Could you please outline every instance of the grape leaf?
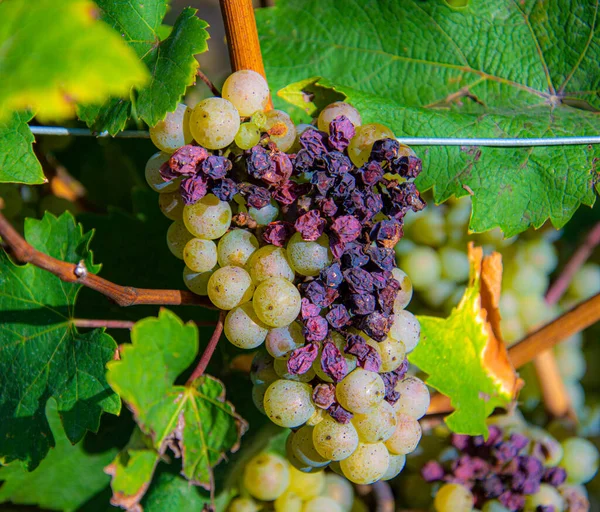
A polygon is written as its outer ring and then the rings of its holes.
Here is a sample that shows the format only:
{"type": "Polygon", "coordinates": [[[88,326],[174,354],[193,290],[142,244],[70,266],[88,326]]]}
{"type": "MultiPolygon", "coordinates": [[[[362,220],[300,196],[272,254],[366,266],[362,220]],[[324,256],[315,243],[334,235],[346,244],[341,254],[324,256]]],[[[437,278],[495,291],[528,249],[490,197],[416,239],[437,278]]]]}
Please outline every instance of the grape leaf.
{"type": "Polygon", "coordinates": [[[500,317],[498,307],[501,279],[501,256],[497,253],[483,258],[483,250],[469,245],[470,275],[469,283],[459,304],[446,319],[426,316],[418,316],[421,327],[421,341],[408,357],[409,361],[429,375],[426,383],[450,398],[455,411],[444,419],[453,432],[471,435],[487,435],[486,419],[496,407],[507,407],[515,397],[522,384],[510,362],[499,329],[500,317]]]}
{"type": "MultiPolygon", "coordinates": [[[[112,392],[105,379],[105,364],[113,357],[116,347],[115,341],[100,328],[80,334],[71,322],[74,304],[81,285],[63,282],[57,277],[30,264],[20,266],[13,263],[4,251],[0,251],[0,383],[0,460],[6,463],[16,459],[25,461],[29,469],[35,468],[55,442],[44,410],[48,398],[54,398],[68,439],[73,443],[79,441],[87,430],[97,431],[102,411],[118,414],[120,410],[120,399],[112,392]]],[[[57,218],[47,212],[41,220],[26,219],[25,238],[35,248],[51,256],[73,263],[83,261],[89,272],[98,272],[99,265],[94,264],[89,246],[92,233],[85,234],[69,212],[57,218]]]]}
{"type": "Polygon", "coordinates": [[[112,99],[101,105],[86,106],[79,109],[79,116],[93,129],[99,131],[107,130],[113,135],[122,130],[130,116],[135,115],[152,127],[168,113],[174,111],[186,88],[194,82],[198,65],[194,56],[207,50],[207,23],[195,16],[196,10],[189,8],[183,9],[165,40],[161,40],[160,36],[165,34],[162,22],[167,6],[167,0],[131,0],[125,3],[120,0],[95,0],[103,12],[102,18],[120,32],[142,61],[151,71],[151,81],[147,86],[138,89],[136,99],[112,99]]]}
{"type": "MultiPolygon", "coordinates": [[[[543,137],[599,134],[600,120],[595,112],[600,107],[599,84],[598,4],[571,0],[553,0],[549,2],[502,0],[493,2],[474,0],[458,11],[441,2],[379,0],[365,3],[354,0],[344,3],[343,12],[334,0],[279,1],[276,8],[259,10],[257,17],[267,75],[274,90],[309,77],[324,77],[323,86],[330,95],[332,86],[360,110],[364,121],[388,124],[398,136],[471,137],[543,137]]],[[[533,226],[539,227],[549,218],[556,227],[562,227],[581,204],[593,206],[600,148],[583,146],[500,148],[466,146],[462,147],[431,147],[421,151],[425,170],[416,182],[421,190],[432,189],[437,203],[473,192],[472,231],[484,231],[498,226],[509,236],[533,226]]],[[[296,106],[301,104],[295,90],[296,106]]]]}
{"type": "Polygon", "coordinates": [[[17,504],[36,505],[43,508],[68,512],[76,510],[83,504],[107,485],[109,477],[103,473],[103,469],[115,456],[116,448],[100,453],[87,453],[81,442],[73,446],[64,432],[55,400],[51,399],[47,402],[46,411],[49,424],[56,443],[54,448],[35,470],[29,472],[16,462],[0,468],[0,480],[4,482],[0,488],[0,504],[9,501],[17,504]]]}
{"type": "Polygon", "coordinates": [[[0,119],[5,118],[12,110],[31,109],[41,119],[63,119],[74,115],[76,103],[102,102],[109,96],[127,95],[132,87],[143,85],[148,79],[148,71],[136,58],[135,53],[122,41],[118,34],[96,18],[97,8],[91,0],[38,0],[31,2],[24,0],[4,0],[0,5],[0,76],[4,77],[0,83],[0,119]]]}
{"type": "Polygon", "coordinates": [[[34,138],[27,123],[33,117],[31,113],[21,112],[14,112],[4,121],[0,120],[0,182],[5,182],[31,184],[40,184],[46,182],[41,166],[32,149],[34,138]]]}
{"type": "Polygon", "coordinates": [[[129,406],[142,431],[152,438],[154,448],[162,455],[169,447],[182,455],[182,474],[194,484],[209,488],[213,481],[212,468],[224,458],[227,451],[236,451],[241,437],[247,428],[245,421],[237,415],[232,405],[225,401],[223,383],[205,374],[188,385],[175,385],[175,379],[192,364],[198,352],[198,332],[195,324],[185,324],[172,312],[162,309],[157,318],[148,318],[136,323],[132,331],[132,344],[123,347],[120,361],[113,361],[108,364],[107,381],[129,406]]]}

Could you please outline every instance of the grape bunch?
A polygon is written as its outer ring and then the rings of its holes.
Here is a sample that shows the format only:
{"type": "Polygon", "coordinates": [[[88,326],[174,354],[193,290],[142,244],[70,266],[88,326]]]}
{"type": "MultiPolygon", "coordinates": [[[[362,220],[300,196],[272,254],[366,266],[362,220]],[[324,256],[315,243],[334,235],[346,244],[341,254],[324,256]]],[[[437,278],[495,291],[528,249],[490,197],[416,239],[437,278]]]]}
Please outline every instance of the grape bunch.
{"type": "Polygon", "coordinates": [[[305,473],[298,470],[285,459],[275,453],[261,452],[250,459],[244,466],[241,477],[240,488],[240,495],[232,500],[227,507],[227,512],[257,512],[271,506],[275,512],[349,512],[358,508],[362,503],[355,498],[352,486],[347,480],[334,473],[319,472],[315,473],[305,473]]]}
{"type": "Polygon", "coordinates": [[[407,212],[421,210],[425,205],[414,184],[422,164],[411,149],[398,143],[387,126],[363,123],[356,108],[338,101],[321,110],[315,125],[295,126],[287,114],[276,110],[264,111],[270,91],[261,76],[248,70],[233,73],[223,85],[223,96],[202,100],[192,111],[183,105],[150,131],[153,142],[163,151],[151,157],[146,169],[147,182],[160,193],[159,206],[172,221],[166,240],[173,254],[184,261],[183,281],[192,292],[207,296],[217,308],[228,312],[224,324],[225,337],[239,349],[260,349],[253,366],[253,395],[256,405],[277,425],[298,430],[290,436],[290,456],[294,466],[308,472],[335,462],[352,482],[367,483],[394,476],[403,468],[404,456],[415,448],[422,434],[418,419],[424,415],[429,403],[429,391],[419,379],[407,376],[407,355],[419,342],[420,328],[415,316],[405,310],[413,294],[410,278],[396,266],[394,247],[403,234],[403,219],[407,212]]]}

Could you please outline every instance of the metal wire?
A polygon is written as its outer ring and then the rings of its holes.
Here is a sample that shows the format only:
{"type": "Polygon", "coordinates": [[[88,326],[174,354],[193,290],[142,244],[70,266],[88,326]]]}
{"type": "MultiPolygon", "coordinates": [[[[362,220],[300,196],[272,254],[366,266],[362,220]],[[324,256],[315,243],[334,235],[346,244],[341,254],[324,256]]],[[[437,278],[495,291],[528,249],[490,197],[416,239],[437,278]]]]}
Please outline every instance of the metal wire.
{"type": "MultiPolygon", "coordinates": [[[[559,137],[537,138],[443,138],[421,137],[401,137],[397,139],[401,143],[412,146],[475,146],[508,147],[556,146],[600,144],[600,136],[584,136],[580,137],[559,137]]],[[[74,128],[43,126],[30,126],[31,131],[35,135],[68,136],[66,135],[81,136],[110,137],[109,132],[96,133],[84,128],[74,128]]],[[[115,134],[116,138],[149,138],[149,132],[141,130],[126,130],[115,134]]]]}

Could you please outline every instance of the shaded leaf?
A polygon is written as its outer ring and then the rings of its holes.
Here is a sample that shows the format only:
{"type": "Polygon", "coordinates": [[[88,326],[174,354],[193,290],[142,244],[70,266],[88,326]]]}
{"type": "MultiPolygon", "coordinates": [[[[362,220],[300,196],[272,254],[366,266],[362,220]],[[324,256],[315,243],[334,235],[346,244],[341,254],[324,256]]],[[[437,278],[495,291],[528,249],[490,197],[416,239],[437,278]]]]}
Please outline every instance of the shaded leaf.
{"type": "Polygon", "coordinates": [[[446,319],[418,315],[421,326],[421,341],[408,357],[409,361],[428,374],[427,384],[449,397],[455,411],[444,419],[454,432],[472,435],[487,434],[486,419],[496,407],[506,407],[511,403],[522,384],[508,358],[506,348],[498,331],[494,331],[497,315],[497,293],[501,278],[500,256],[496,253],[492,256],[483,258],[483,250],[470,244],[469,255],[471,268],[469,284],[459,304],[446,319]]]}
{"type": "Polygon", "coordinates": [[[132,344],[124,346],[121,352],[121,360],[109,363],[107,377],[110,384],[129,406],[142,431],[151,437],[155,449],[162,455],[169,448],[182,457],[182,474],[195,484],[209,488],[213,480],[212,468],[224,458],[227,451],[236,451],[242,434],[246,431],[247,425],[225,398],[225,389],[220,381],[205,374],[188,385],[175,385],[176,378],[192,364],[198,352],[198,332],[195,325],[183,323],[175,314],[163,309],[157,318],[148,318],[136,323],[132,331],[132,344]]]}
{"type": "MultiPolygon", "coordinates": [[[[87,430],[97,430],[102,411],[119,414],[121,400],[112,392],[105,379],[105,364],[113,357],[116,347],[114,340],[99,328],[82,334],[71,323],[75,301],[81,285],[63,282],[57,277],[30,264],[20,266],[14,264],[2,250],[0,256],[0,373],[0,459],[5,463],[18,459],[25,461],[30,470],[35,468],[55,443],[45,412],[46,401],[50,398],[55,398],[67,438],[73,443],[79,441],[87,430]]],[[[100,266],[93,263],[89,244],[93,233],[84,233],[69,212],[57,218],[47,213],[42,220],[26,219],[25,236],[29,243],[42,252],[71,263],[84,262],[89,272],[97,272],[100,266]]]]}
{"type": "Polygon", "coordinates": [[[32,144],[35,139],[26,123],[32,119],[32,114],[23,112],[19,113],[14,112],[5,120],[0,122],[0,182],[32,184],[39,184],[44,183],[45,179],[42,168],[33,151],[32,144]]]}
{"type": "Polygon", "coordinates": [[[122,42],[118,34],[96,18],[97,8],[91,0],[37,0],[33,2],[25,0],[4,0],[0,5],[0,75],[4,78],[0,82],[0,118],[6,117],[12,110],[31,109],[41,119],[64,119],[75,114],[75,104],[100,102],[111,96],[126,96],[132,87],[143,85],[148,80],[148,71],[136,58],[135,53],[122,42]]]}
{"type": "Polygon", "coordinates": [[[80,107],[79,116],[93,129],[99,131],[107,130],[113,135],[122,130],[130,117],[134,115],[146,122],[149,126],[153,126],[169,112],[173,112],[188,86],[194,83],[198,64],[194,56],[207,50],[208,32],[204,29],[209,25],[195,16],[196,10],[189,8],[183,10],[165,39],[161,40],[167,32],[162,24],[168,2],[164,0],[138,0],[125,3],[118,0],[95,0],[102,10],[102,18],[120,32],[142,61],[151,71],[151,82],[146,86],[137,90],[134,103],[129,99],[114,99],[98,105],[80,107]]]}
{"type": "MultiPolygon", "coordinates": [[[[343,12],[334,0],[279,1],[276,8],[259,10],[257,16],[267,75],[274,90],[311,76],[323,77],[323,85],[330,96],[332,85],[360,110],[364,122],[379,122],[390,126],[398,136],[467,137],[543,137],[599,134],[600,120],[595,112],[600,106],[598,91],[600,72],[596,64],[600,55],[597,32],[598,4],[569,0],[554,0],[547,2],[501,0],[496,2],[472,0],[466,8],[456,10],[441,2],[377,0],[366,4],[355,0],[344,3],[343,12]]],[[[599,147],[575,146],[522,148],[432,147],[420,151],[425,168],[417,183],[421,190],[432,188],[437,203],[473,192],[473,214],[470,228],[477,232],[500,226],[508,236],[533,226],[540,227],[548,217],[557,228],[563,226],[581,204],[592,205],[595,200],[596,160],[600,155],[599,147]]]]}

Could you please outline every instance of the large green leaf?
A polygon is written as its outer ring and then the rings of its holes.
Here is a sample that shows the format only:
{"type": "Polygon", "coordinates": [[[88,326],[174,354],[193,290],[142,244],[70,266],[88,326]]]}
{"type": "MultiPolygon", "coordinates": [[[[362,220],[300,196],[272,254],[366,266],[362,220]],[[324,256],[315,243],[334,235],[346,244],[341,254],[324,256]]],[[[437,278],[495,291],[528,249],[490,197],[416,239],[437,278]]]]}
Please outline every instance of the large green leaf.
{"type": "Polygon", "coordinates": [[[103,102],[107,97],[127,95],[132,87],[143,85],[148,80],[148,71],[136,58],[135,53],[122,42],[118,34],[96,18],[97,10],[92,0],[37,0],[33,2],[26,0],[4,0],[0,5],[0,74],[0,118],[5,118],[12,110],[30,109],[43,119],[62,119],[74,114],[76,103],[103,102]]]}
{"type": "Polygon", "coordinates": [[[6,120],[0,122],[0,182],[6,182],[32,184],[42,184],[45,180],[42,168],[33,151],[32,146],[34,138],[27,124],[33,114],[13,112],[6,120]]]}
{"type": "MultiPolygon", "coordinates": [[[[16,459],[24,460],[30,469],[36,467],[55,441],[44,411],[48,398],[55,398],[67,438],[73,443],[79,441],[87,430],[97,430],[101,413],[106,411],[117,415],[120,410],[120,399],[112,392],[105,379],[105,364],[113,357],[116,347],[114,340],[100,329],[81,334],[72,324],[73,307],[81,285],[63,282],[57,277],[30,264],[20,266],[13,263],[5,252],[0,251],[0,390],[0,460],[6,463],[16,459]]],[[[92,233],[85,234],[68,212],[57,218],[47,213],[41,221],[27,219],[25,226],[26,240],[37,249],[56,258],[73,263],[83,261],[89,272],[97,272],[100,267],[92,262],[92,253],[88,248],[92,233]]]]}
{"type": "MultiPolygon", "coordinates": [[[[309,77],[324,77],[324,92],[331,94],[332,82],[338,91],[359,108],[365,122],[379,122],[390,125],[398,136],[465,137],[542,137],[599,134],[600,130],[598,87],[600,82],[597,3],[568,0],[552,0],[547,2],[503,0],[492,2],[473,0],[465,9],[452,9],[442,1],[380,0],[365,3],[354,0],[340,4],[332,0],[281,0],[276,8],[259,10],[257,16],[269,83],[275,90],[309,77]]],[[[472,230],[483,231],[499,225],[509,236],[532,225],[539,227],[548,217],[557,228],[565,224],[580,204],[593,205],[595,198],[593,188],[600,149],[584,146],[499,149],[469,146],[460,148],[434,147],[421,151],[425,169],[417,184],[423,190],[432,188],[436,202],[473,192],[472,230]]]]}
{"type": "Polygon", "coordinates": [[[129,406],[142,431],[151,437],[155,449],[162,454],[170,447],[182,456],[182,474],[193,483],[209,488],[213,481],[212,468],[224,458],[227,451],[235,451],[239,446],[240,436],[246,431],[246,422],[235,411],[232,405],[225,400],[225,391],[221,382],[206,374],[187,385],[175,385],[176,378],[192,364],[198,352],[198,332],[195,325],[183,323],[175,314],[163,309],[157,318],[147,318],[137,323],[132,331],[132,344],[123,347],[120,361],[109,362],[107,377],[110,384],[129,406]]]}
{"type": "Polygon", "coordinates": [[[0,480],[4,482],[0,488],[0,504],[9,501],[18,504],[36,505],[44,508],[68,512],[76,510],[89,499],[104,488],[108,483],[109,477],[102,471],[115,455],[116,449],[111,449],[102,453],[87,453],[81,443],[73,445],[65,435],[55,401],[50,399],[46,408],[48,420],[56,443],[55,447],[34,471],[29,472],[16,462],[0,468],[0,480]]]}
{"type": "Polygon", "coordinates": [[[92,128],[99,131],[107,130],[113,135],[123,129],[130,116],[135,115],[151,126],[163,119],[167,112],[174,111],[186,88],[194,82],[198,63],[194,56],[207,50],[208,32],[204,29],[209,25],[195,16],[196,9],[187,8],[182,11],[166,39],[161,40],[159,35],[164,34],[162,22],[168,4],[167,0],[132,0],[125,3],[119,0],[95,0],[102,10],[102,18],[120,32],[139,57],[151,71],[151,82],[145,87],[139,88],[133,104],[131,99],[113,99],[101,105],[89,106],[80,108],[80,117],[92,128]]]}

